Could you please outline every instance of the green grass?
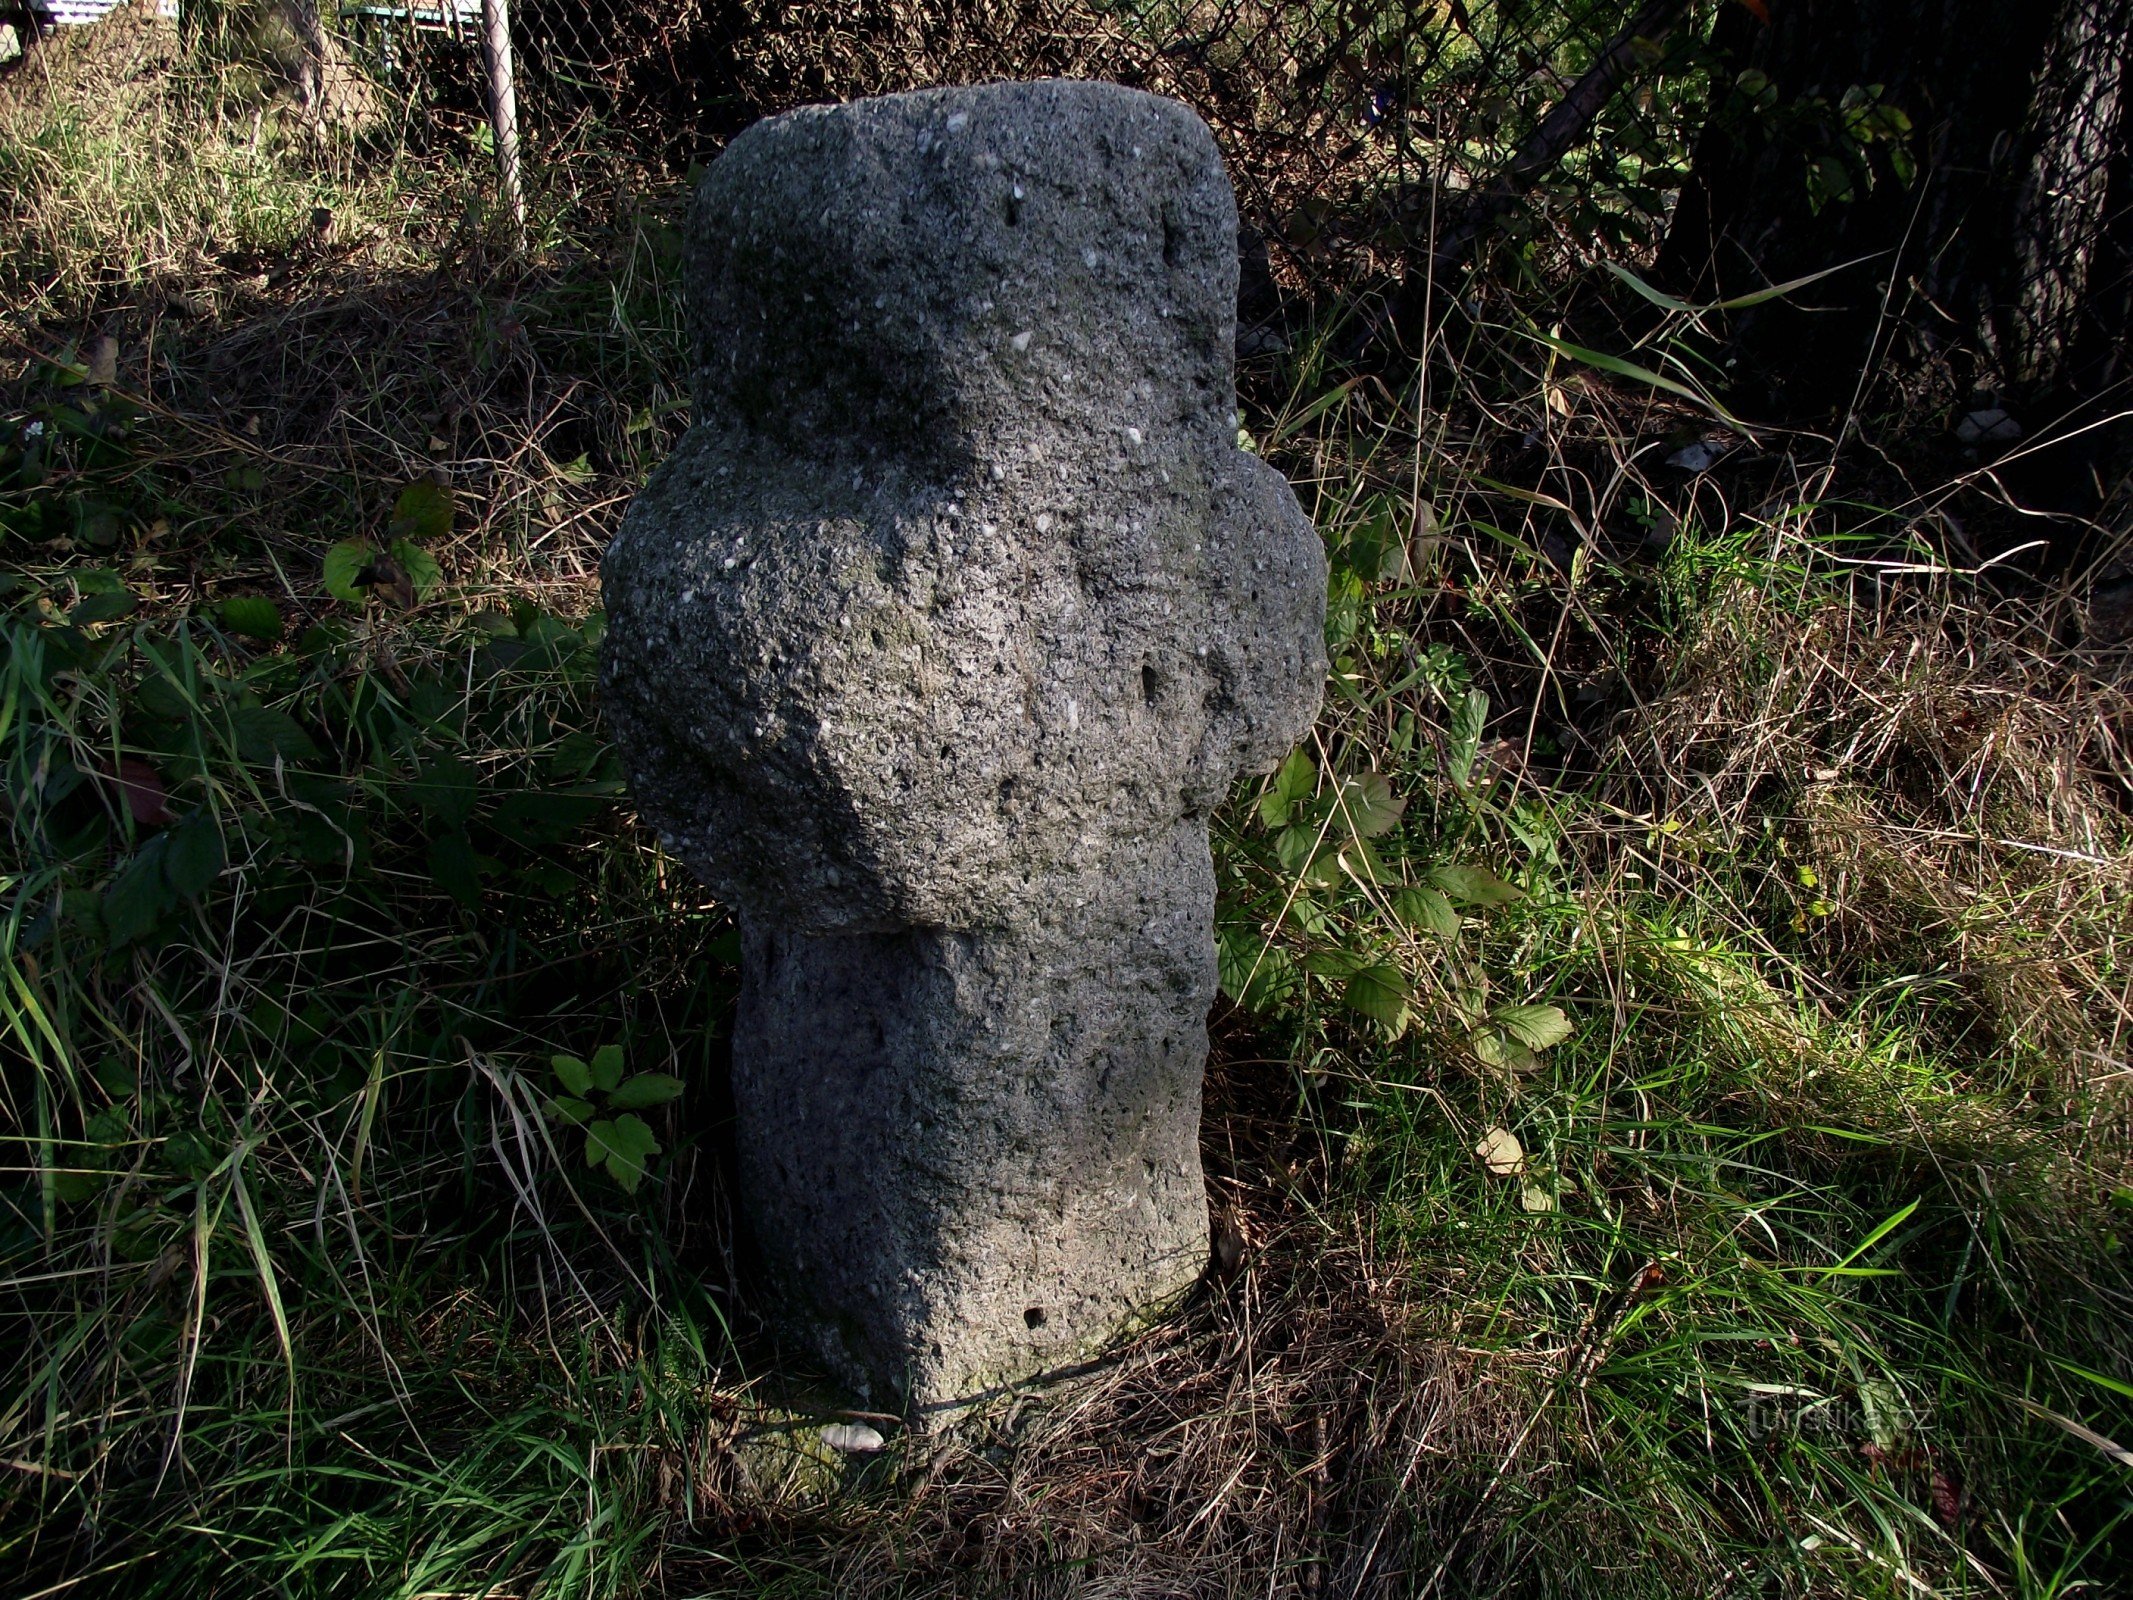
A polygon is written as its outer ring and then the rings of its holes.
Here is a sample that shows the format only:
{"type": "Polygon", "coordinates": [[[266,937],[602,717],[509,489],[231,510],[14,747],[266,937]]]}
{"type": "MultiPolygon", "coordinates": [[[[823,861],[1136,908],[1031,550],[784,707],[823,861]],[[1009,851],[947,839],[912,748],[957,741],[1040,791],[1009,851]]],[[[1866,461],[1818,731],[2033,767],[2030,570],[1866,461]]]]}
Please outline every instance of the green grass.
{"type": "MultiPolygon", "coordinates": [[[[1410,378],[1334,371],[1313,347],[1248,373],[1246,428],[1298,483],[1330,550],[1333,677],[1321,726],[1274,779],[1246,784],[1215,821],[1223,985],[1206,1149],[1215,1206],[1246,1243],[1243,1268],[1097,1373],[843,1470],[811,1441],[836,1406],[753,1320],[723,1187],[720,1037],[735,985],[731,925],[635,827],[593,701],[599,542],[681,421],[672,190],[577,151],[543,166],[547,243],[511,268],[463,211],[463,171],[268,142],[257,188],[205,179],[157,211],[150,180],[85,221],[124,160],[38,165],[0,276],[52,286],[11,329],[0,430],[6,648],[0,663],[0,1071],[0,1554],[24,1594],[567,1595],[1279,1594],[2048,1596],[2109,1593],[2127,1567],[2133,1356],[2124,1052],[2129,849],[2110,662],[2069,656],[2030,609],[1888,543],[1872,489],[1777,456],[1741,468],[1723,504],[1638,462],[1637,445],[1706,420],[1680,397],[1536,343],[1557,309],[1508,299],[1455,321],[1410,378]],[[550,1060],[610,1046],[687,1086],[643,1117],[661,1147],[634,1191],[588,1163],[550,1060]],[[310,266],[262,289],[182,243],[212,237],[310,266]],[[313,203],[364,245],[327,263],[303,253],[313,203]],[[399,539],[410,584],[343,582],[399,539]],[[213,317],[153,321],[177,292],[205,294],[213,317]]],[[[181,124],[89,128],[35,107],[0,128],[0,172],[73,138],[121,156],[181,124]]]]}

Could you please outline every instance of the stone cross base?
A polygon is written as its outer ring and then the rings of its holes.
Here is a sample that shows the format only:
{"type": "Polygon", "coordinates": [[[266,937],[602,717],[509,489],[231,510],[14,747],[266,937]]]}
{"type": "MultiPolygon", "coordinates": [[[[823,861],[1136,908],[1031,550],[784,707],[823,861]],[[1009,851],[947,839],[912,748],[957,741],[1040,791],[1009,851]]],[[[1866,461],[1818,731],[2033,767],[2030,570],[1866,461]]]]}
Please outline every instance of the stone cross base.
{"type": "Polygon", "coordinates": [[[750,927],[733,1055],[743,1203],[770,1278],[781,1287],[787,1321],[843,1379],[878,1396],[907,1395],[919,1406],[964,1398],[1092,1355],[1130,1320],[1172,1302],[1204,1269],[1209,1235],[1198,1142],[1207,1014],[1213,998],[1212,876],[1204,825],[1184,821],[1154,846],[1120,854],[1087,905],[1063,904],[1032,929],[803,936],[750,927]]]}

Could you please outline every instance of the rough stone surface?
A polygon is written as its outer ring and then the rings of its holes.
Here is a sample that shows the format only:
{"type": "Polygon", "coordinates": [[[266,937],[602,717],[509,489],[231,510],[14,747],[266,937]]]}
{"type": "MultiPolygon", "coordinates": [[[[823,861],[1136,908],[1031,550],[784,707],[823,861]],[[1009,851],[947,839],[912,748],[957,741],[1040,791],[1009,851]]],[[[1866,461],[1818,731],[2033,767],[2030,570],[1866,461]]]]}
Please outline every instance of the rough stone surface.
{"type": "Polygon", "coordinates": [[[734,1045],[744,1204],[790,1323],[847,1379],[876,1397],[932,1406],[1072,1360],[1191,1282],[1205,1261],[1207,1223],[1196,1136],[1214,960],[1206,815],[1239,772],[1267,768],[1309,727],[1324,678],[1322,549],[1284,479],[1234,446],[1235,205],[1210,134],[1180,104],[1111,85],[1053,82],[933,91],[789,113],[744,132],[706,173],[692,212],[684,270],[695,332],[696,424],[638,498],[606,557],[605,704],[645,815],[744,923],[744,986],[734,1045]]]}

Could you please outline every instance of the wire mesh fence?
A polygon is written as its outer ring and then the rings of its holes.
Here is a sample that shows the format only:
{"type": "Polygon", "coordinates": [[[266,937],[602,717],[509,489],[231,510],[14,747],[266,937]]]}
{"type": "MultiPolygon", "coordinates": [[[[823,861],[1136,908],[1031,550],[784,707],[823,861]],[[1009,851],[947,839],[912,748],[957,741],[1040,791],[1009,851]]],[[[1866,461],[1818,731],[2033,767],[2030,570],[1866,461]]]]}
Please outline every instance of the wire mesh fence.
{"type": "MultiPolygon", "coordinates": [[[[708,0],[515,0],[509,26],[526,161],[535,183],[544,154],[596,137],[678,165],[706,157],[749,121],[798,105],[945,84],[1050,76],[1105,78],[1181,98],[1209,121],[1229,160],[1247,230],[1247,289],[1314,292],[1385,281],[1426,258],[1429,244],[1478,216],[1545,250],[1641,255],[1653,246],[1708,105],[1708,36],[1717,0],[1327,0],[708,0]],[[1607,92],[1556,146],[1548,121],[1604,66],[1607,92]],[[1527,205],[1488,203],[1507,183],[1527,205]]],[[[481,49],[483,0],[353,0],[338,15],[374,69],[420,83],[435,101],[466,103],[496,71],[481,49]]]]}

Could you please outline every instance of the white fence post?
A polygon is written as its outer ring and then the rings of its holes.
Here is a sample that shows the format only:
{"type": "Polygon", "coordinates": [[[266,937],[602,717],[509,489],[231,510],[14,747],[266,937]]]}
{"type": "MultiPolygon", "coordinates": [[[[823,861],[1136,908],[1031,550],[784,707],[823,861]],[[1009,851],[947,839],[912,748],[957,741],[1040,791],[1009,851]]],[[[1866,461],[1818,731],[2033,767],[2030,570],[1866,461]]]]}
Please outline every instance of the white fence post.
{"type": "Polygon", "coordinates": [[[489,90],[489,107],[502,198],[511,215],[514,247],[523,251],[526,240],[526,211],[520,175],[518,126],[509,22],[508,0],[482,0],[485,63],[489,90]]]}

